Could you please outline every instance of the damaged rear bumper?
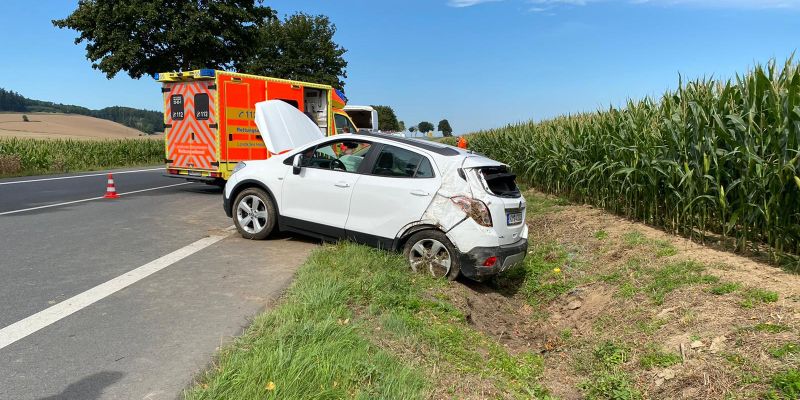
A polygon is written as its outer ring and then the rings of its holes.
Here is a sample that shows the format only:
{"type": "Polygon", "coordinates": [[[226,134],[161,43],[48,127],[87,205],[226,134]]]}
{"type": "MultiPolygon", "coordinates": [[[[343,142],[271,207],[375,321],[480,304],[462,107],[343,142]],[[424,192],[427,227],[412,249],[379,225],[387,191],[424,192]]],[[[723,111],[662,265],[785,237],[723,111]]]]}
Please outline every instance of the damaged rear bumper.
{"type": "Polygon", "coordinates": [[[469,251],[458,255],[461,267],[462,274],[468,278],[479,281],[507,270],[513,266],[523,261],[526,255],[528,246],[527,238],[522,238],[516,242],[508,245],[492,247],[476,247],[469,251]],[[496,260],[492,266],[483,266],[486,260],[492,257],[496,257],[496,260]]]}

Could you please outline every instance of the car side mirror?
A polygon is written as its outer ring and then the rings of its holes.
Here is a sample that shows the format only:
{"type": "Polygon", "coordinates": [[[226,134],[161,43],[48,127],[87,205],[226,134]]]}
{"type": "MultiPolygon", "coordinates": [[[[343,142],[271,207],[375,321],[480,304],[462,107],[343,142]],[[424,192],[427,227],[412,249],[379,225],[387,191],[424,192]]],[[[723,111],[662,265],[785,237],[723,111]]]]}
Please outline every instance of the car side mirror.
{"type": "Polygon", "coordinates": [[[293,169],[293,174],[295,175],[299,175],[302,169],[302,162],[303,158],[302,154],[296,154],[293,159],[292,165],[293,169]]]}

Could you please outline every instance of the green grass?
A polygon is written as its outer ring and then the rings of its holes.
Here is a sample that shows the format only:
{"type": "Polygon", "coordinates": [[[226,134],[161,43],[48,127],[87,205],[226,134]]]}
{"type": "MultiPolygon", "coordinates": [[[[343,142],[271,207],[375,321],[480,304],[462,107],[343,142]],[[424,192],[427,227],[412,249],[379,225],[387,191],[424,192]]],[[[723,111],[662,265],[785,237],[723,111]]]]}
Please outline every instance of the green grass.
{"type": "Polygon", "coordinates": [[[800,398],[800,370],[793,369],[778,373],[774,376],[771,381],[773,389],[765,396],[766,399],[775,400],[795,400],[800,398]]]}
{"type": "Polygon", "coordinates": [[[787,343],[781,346],[769,348],[768,351],[773,357],[780,359],[787,358],[785,357],[800,354],[800,344],[796,343],[787,343]]]}
{"type": "Polygon", "coordinates": [[[122,167],[162,164],[164,159],[164,140],[146,138],[138,139],[94,140],[5,138],[0,138],[0,176],[16,176],[91,170],[122,167]]]}
{"type": "Polygon", "coordinates": [[[587,371],[591,376],[578,385],[587,400],[636,400],[642,398],[640,391],[636,389],[629,376],[620,368],[629,361],[631,351],[628,347],[612,341],[606,341],[596,346],[592,353],[593,359],[589,361],[591,365],[587,371]]]}
{"type": "Polygon", "coordinates": [[[777,292],[767,290],[758,288],[750,288],[745,290],[742,294],[743,299],[740,305],[746,308],[751,308],[758,304],[763,303],[769,303],[778,302],[779,296],[777,292]]]}
{"type": "Polygon", "coordinates": [[[625,244],[631,247],[634,247],[647,244],[649,241],[645,235],[637,231],[627,232],[627,233],[623,234],[622,239],[625,244]]]}
{"type": "Polygon", "coordinates": [[[689,285],[713,283],[717,282],[719,278],[704,273],[705,267],[701,264],[690,261],[681,261],[667,264],[651,272],[652,280],[645,290],[656,304],[662,304],[667,294],[681,287],[689,285]]]}
{"type": "Polygon", "coordinates": [[[593,236],[597,239],[600,240],[604,240],[608,238],[609,237],[608,233],[604,230],[600,230],[596,232],[595,232],[593,236]]]}
{"type": "Polygon", "coordinates": [[[543,368],[541,355],[531,353],[511,354],[492,339],[472,329],[466,324],[464,315],[449,303],[445,296],[428,296],[447,282],[412,274],[400,255],[347,243],[317,249],[299,270],[295,280],[278,306],[257,317],[245,334],[220,352],[217,361],[186,394],[187,399],[349,398],[424,399],[436,386],[470,378],[476,381],[491,376],[495,390],[505,396],[518,397],[535,396],[543,398],[548,394],[538,383],[543,368]],[[431,372],[432,367],[443,372],[444,382],[433,381],[431,372]]]}
{"type": "Polygon", "coordinates": [[[639,364],[646,369],[651,369],[655,367],[659,367],[663,368],[675,365],[681,362],[681,356],[675,353],[666,352],[657,345],[651,344],[645,347],[644,352],[639,358],[639,364]]]}
{"type": "Polygon", "coordinates": [[[527,256],[523,263],[499,276],[494,278],[491,284],[502,291],[514,290],[522,293],[530,304],[535,306],[549,303],[560,296],[568,292],[576,286],[577,282],[571,278],[571,270],[577,265],[581,265],[564,248],[555,244],[540,244],[533,243],[527,256]]]}
{"type": "Polygon", "coordinates": [[[711,287],[710,292],[715,295],[723,295],[732,293],[740,289],[741,285],[738,283],[726,282],[728,283],[720,283],[711,287]]]}
{"type": "Polygon", "coordinates": [[[778,324],[766,323],[759,323],[753,326],[743,328],[744,331],[752,331],[770,333],[774,334],[783,332],[791,330],[791,328],[787,326],[778,324]]]}

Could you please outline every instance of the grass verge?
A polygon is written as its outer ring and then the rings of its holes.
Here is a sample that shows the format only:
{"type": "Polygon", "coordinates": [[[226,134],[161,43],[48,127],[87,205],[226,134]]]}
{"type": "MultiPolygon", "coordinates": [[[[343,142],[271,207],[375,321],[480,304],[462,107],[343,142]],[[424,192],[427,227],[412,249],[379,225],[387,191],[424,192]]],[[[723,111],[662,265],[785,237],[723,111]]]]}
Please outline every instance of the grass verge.
{"type": "Polygon", "coordinates": [[[213,366],[184,395],[189,399],[274,398],[372,398],[415,399],[429,397],[472,397],[485,395],[505,397],[544,398],[547,394],[537,383],[543,367],[541,357],[532,353],[511,354],[494,340],[470,328],[464,315],[450,304],[441,290],[449,283],[409,273],[402,257],[347,242],[318,249],[299,270],[296,279],[278,306],[256,318],[246,333],[222,350],[213,366]]]}

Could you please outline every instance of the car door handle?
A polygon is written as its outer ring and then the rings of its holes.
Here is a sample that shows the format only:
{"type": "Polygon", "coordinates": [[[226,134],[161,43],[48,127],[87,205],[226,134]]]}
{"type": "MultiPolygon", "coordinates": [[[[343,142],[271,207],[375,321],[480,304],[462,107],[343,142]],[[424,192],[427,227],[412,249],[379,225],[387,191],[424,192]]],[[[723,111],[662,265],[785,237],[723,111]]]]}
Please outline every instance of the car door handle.
{"type": "Polygon", "coordinates": [[[343,182],[338,182],[334,184],[334,185],[338,187],[345,188],[349,187],[350,185],[349,183],[345,182],[341,181],[343,182]]]}
{"type": "Polygon", "coordinates": [[[421,190],[414,190],[410,192],[412,195],[419,196],[429,196],[430,194],[431,193],[421,190]]]}

